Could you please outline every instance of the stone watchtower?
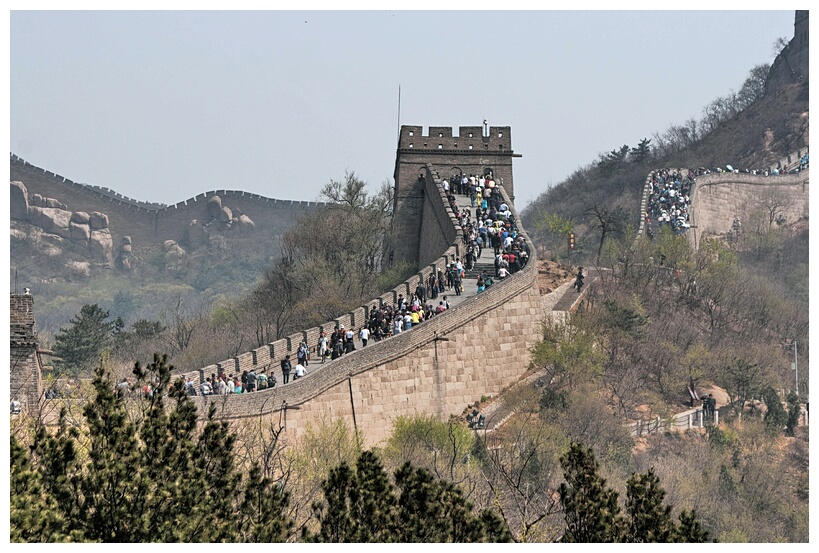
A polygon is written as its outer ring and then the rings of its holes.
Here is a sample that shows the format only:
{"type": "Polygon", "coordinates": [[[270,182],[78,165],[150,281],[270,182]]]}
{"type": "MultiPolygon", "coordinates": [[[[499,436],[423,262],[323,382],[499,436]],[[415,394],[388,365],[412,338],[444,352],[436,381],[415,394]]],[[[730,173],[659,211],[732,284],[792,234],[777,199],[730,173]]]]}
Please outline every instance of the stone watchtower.
{"type": "Polygon", "coordinates": [[[33,297],[29,294],[11,294],[10,317],[10,400],[19,402],[23,410],[35,416],[39,414],[39,401],[42,396],[42,366],[38,341],[33,311],[33,297]]]}
{"type": "Polygon", "coordinates": [[[417,265],[419,259],[420,235],[424,213],[424,179],[431,178],[426,172],[426,164],[432,164],[441,179],[460,174],[479,175],[492,174],[496,182],[502,185],[510,198],[514,201],[514,189],[512,167],[512,158],[523,156],[514,153],[511,147],[511,127],[461,126],[458,130],[458,135],[454,136],[451,127],[429,127],[428,134],[424,136],[422,126],[403,125],[400,132],[394,175],[395,185],[393,228],[394,234],[391,257],[393,261],[408,261],[417,265]]]}

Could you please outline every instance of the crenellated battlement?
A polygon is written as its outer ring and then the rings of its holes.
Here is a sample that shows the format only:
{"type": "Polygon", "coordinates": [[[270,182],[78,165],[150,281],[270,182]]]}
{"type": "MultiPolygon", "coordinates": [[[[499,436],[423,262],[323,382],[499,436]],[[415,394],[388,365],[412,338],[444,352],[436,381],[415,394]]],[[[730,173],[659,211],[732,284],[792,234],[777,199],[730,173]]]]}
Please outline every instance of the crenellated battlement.
{"type": "Polygon", "coordinates": [[[465,153],[498,152],[512,153],[511,142],[511,126],[489,127],[486,135],[483,126],[462,126],[458,128],[458,134],[454,136],[452,127],[444,127],[430,126],[427,135],[423,135],[423,126],[401,126],[398,150],[438,150],[457,151],[465,153]]]}

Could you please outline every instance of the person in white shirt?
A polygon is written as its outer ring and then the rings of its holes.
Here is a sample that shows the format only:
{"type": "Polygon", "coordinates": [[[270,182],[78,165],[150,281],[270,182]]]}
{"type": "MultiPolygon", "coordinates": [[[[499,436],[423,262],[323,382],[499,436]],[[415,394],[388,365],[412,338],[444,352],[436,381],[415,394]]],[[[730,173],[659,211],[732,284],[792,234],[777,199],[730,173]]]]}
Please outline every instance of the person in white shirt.
{"type": "Polygon", "coordinates": [[[359,333],[359,336],[362,342],[362,347],[366,347],[370,334],[370,330],[366,327],[362,327],[359,333]]]}
{"type": "Polygon", "coordinates": [[[304,366],[300,363],[298,363],[295,368],[294,380],[302,377],[306,375],[308,373],[307,372],[304,366]]]}

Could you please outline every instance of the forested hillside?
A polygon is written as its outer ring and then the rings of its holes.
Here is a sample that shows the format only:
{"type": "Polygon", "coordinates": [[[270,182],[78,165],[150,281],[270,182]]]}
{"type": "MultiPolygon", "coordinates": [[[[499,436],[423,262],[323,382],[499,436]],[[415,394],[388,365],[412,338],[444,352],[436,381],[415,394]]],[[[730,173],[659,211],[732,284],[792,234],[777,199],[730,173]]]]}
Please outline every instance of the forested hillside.
{"type": "Polygon", "coordinates": [[[593,210],[595,206],[604,207],[613,215],[621,229],[639,224],[640,199],[646,176],[650,171],[660,168],[724,168],[728,165],[740,170],[764,170],[782,158],[809,144],[809,86],[807,82],[786,86],[766,93],[760,68],[755,68],[739,92],[716,100],[704,108],[702,118],[675,125],[663,132],[656,132],[646,129],[646,137],[635,137],[633,144],[618,146],[578,170],[561,182],[545,191],[521,212],[522,220],[534,241],[547,250],[550,257],[565,259],[567,231],[571,228],[576,233],[577,247],[572,262],[587,264],[594,260],[599,234],[595,227],[593,210]]]}

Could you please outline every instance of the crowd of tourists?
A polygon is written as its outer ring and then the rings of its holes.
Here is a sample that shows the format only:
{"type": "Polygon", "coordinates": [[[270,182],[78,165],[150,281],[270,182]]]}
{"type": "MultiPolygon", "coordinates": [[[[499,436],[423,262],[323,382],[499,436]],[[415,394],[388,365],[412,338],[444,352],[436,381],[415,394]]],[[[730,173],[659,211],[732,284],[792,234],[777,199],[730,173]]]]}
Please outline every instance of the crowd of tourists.
{"type": "MultiPolygon", "coordinates": [[[[494,278],[501,280],[525,267],[529,257],[529,250],[524,238],[519,232],[513,215],[508,205],[504,200],[499,188],[491,174],[466,176],[462,174],[453,176],[441,182],[448,201],[463,231],[462,241],[465,248],[465,256],[464,265],[467,271],[472,271],[477,261],[486,249],[492,249],[495,273],[494,278]],[[456,194],[460,194],[470,199],[470,208],[461,209],[457,204],[456,194]],[[451,182],[458,183],[457,187],[452,187],[451,182]]],[[[493,277],[483,270],[477,277],[477,291],[481,292],[494,283],[493,277]]]]}
{"type": "Polygon", "coordinates": [[[191,375],[184,381],[188,395],[195,396],[223,395],[247,393],[264,390],[276,386],[277,380],[274,374],[268,375],[265,369],[258,371],[252,368],[236,375],[223,373],[217,374],[213,373],[197,386],[191,375]]]}
{"type": "MultiPolygon", "coordinates": [[[[455,259],[447,266],[432,272],[406,297],[398,293],[395,304],[371,308],[366,324],[356,327],[346,328],[340,323],[331,332],[322,332],[313,350],[304,341],[298,347],[294,366],[289,354],[279,361],[282,375],[282,384],[289,384],[291,376],[295,380],[307,374],[312,350],[320,364],[337,359],[356,350],[358,344],[363,347],[410,330],[451,308],[447,293],[459,296],[463,293],[466,273],[474,270],[476,262],[483,256],[491,255],[494,262],[494,276],[485,269],[476,275],[478,293],[525,267],[529,259],[529,248],[519,231],[514,217],[491,174],[483,176],[458,174],[443,180],[442,185],[447,201],[463,232],[464,255],[455,259]],[[469,198],[469,207],[460,208],[457,195],[469,198]]],[[[272,372],[251,370],[236,374],[212,374],[197,386],[192,378],[187,379],[185,384],[190,395],[221,395],[251,393],[276,386],[277,381],[272,372]]]]}
{"type": "Polygon", "coordinates": [[[648,198],[646,210],[644,214],[646,233],[649,239],[654,239],[654,232],[652,221],[656,221],[659,227],[667,224],[676,235],[685,234],[690,227],[689,219],[690,193],[695,181],[695,171],[689,170],[672,171],[668,169],[662,169],[654,172],[651,182],[651,188],[648,198]]]}

